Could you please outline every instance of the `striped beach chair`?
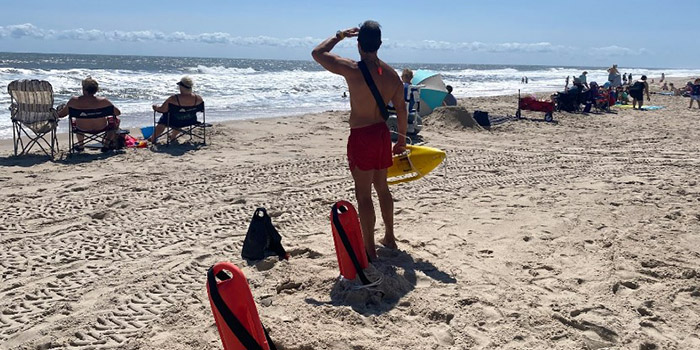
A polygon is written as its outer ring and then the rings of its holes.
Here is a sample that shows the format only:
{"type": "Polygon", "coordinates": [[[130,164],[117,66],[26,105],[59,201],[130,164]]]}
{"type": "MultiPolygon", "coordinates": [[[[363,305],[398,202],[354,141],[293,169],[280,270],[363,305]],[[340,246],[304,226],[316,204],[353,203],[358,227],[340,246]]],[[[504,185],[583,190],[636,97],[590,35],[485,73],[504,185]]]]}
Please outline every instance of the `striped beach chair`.
{"type": "Polygon", "coordinates": [[[54,101],[52,85],[48,82],[41,80],[14,80],[8,86],[8,92],[11,97],[11,118],[13,125],[13,140],[15,156],[27,154],[35,145],[44,153],[53,159],[55,154],[58,150],[58,143],[56,132],[59,118],[53,106],[54,101]]]}

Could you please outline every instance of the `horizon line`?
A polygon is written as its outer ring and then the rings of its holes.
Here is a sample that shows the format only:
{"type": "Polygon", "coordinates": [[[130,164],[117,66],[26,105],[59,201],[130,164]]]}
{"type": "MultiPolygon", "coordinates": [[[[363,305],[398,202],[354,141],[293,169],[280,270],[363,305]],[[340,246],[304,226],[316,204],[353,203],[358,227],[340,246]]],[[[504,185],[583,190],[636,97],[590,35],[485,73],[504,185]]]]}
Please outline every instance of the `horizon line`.
{"type": "MultiPolygon", "coordinates": [[[[49,55],[69,55],[78,56],[131,57],[145,57],[168,58],[186,58],[209,59],[253,60],[291,61],[296,62],[315,62],[311,59],[306,60],[298,59],[262,58],[229,57],[227,56],[183,56],[158,55],[138,54],[115,54],[93,53],[74,53],[52,52],[36,52],[14,51],[0,51],[0,54],[26,54],[49,55]]],[[[473,65],[496,66],[536,67],[559,68],[588,68],[605,69],[608,67],[600,66],[585,66],[581,65],[577,66],[565,65],[529,64],[503,63],[469,63],[465,62],[461,63],[433,62],[387,62],[393,64],[416,64],[439,65],[473,65]]],[[[700,70],[700,68],[676,67],[625,67],[635,69],[664,69],[675,70],[679,69],[694,70],[700,70]]]]}

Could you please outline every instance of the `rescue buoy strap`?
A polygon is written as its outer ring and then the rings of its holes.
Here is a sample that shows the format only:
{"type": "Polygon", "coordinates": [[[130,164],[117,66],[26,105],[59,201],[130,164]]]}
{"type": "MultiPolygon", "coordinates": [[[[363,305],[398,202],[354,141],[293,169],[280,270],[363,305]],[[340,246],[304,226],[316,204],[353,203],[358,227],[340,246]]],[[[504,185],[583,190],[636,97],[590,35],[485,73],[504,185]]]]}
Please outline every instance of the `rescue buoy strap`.
{"type": "MultiPolygon", "coordinates": [[[[233,333],[247,350],[263,350],[262,348],[241,323],[231,310],[227,307],[218,290],[216,281],[216,277],[221,275],[221,272],[215,276],[213,270],[213,266],[207,272],[209,289],[211,299],[217,310],[233,333]]],[[[266,331],[265,333],[267,338],[271,345],[270,339],[266,331]]],[[[222,278],[224,280],[229,278],[228,275],[224,274],[227,278],[222,278]]],[[[272,350],[276,350],[272,344],[272,350]]]]}
{"type": "Polygon", "coordinates": [[[332,211],[333,215],[333,223],[340,238],[355,268],[358,275],[363,284],[370,284],[370,282],[364,273],[359,261],[349,240],[346,233],[343,228],[338,215],[338,211],[339,207],[337,202],[333,207],[332,211]]]}
{"type": "MultiPolygon", "coordinates": [[[[362,74],[364,79],[370,90],[376,102],[382,116],[385,121],[389,119],[390,113],[389,113],[381,95],[364,61],[358,61],[358,67],[362,74]]],[[[380,76],[382,71],[379,71],[380,76]]]]}

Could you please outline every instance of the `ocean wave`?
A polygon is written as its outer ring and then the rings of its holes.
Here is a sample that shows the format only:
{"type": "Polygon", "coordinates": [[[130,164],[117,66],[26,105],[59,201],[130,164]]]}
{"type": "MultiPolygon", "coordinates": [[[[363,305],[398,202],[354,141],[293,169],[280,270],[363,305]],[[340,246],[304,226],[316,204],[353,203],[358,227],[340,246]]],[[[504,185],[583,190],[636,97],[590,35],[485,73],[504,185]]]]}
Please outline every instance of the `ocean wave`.
{"type": "Polygon", "coordinates": [[[254,68],[250,67],[246,68],[239,68],[219,66],[207,66],[199,65],[195,67],[188,67],[183,69],[184,72],[194,74],[253,74],[257,72],[254,68]]]}
{"type": "MultiPolygon", "coordinates": [[[[221,120],[316,112],[332,109],[349,109],[349,101],[341,97],[348,89],[344,78],[321,69],[316,63],[302,61],[206,59],[186,58],[150,58],[126,56],[116,59],[110,56],[38,55],[36,59],[3,58],[4,53],[0,56],[0,86],[5,86],[15,79],[37,79],[50,81],[54,89],[56,105],[66,102],[70,97],[81,93],[81,80],[90,75],[100,83],[101,95],[107,97],[123,111],[125,127],[146,125],[152,122],[152,104],[161,102],[178,91],[176,83],[184,75],[190,75],[195,83],[195,92],[203,96],[209,113],[221,120]]],[[[513,94],[520,89],[525,93],[552,91],[563,89],[566,76],[579,76],[583,68],[520,66],[450,65],[413,65],[426,69],[431,69],[441,74],[445,83],[453,86],[455,96],[462,97],[513,94]],[[520,84],[522,76],[528,76],[529,84],[520,84]]],[[[669,77],[699,76],[700,70],[619,68],[621,72],[632,73],[636,78],[644,74],[658,79],[662,71],[669,77]]],[[[6,107],[10,102],[9,95],[0,92],[0,138],[11,137],[9,112],[6,107]]],[[[607,71],[603,68],[588,69],[588,81],[607,82],[607,71]]],[[[411,67],[411,65],[397,65],[397,67],[411,67]]]]}

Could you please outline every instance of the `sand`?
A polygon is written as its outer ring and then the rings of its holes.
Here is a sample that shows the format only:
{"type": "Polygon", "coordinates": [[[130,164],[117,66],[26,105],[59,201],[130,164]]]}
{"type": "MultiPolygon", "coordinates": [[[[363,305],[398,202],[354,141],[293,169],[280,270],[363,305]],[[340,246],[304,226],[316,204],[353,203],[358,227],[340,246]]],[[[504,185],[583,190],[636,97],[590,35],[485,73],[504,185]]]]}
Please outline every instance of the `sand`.
{"type": "Polygon", "coordinates": [[[686,98],[652,95],[652,103],[667,107],[657,111],[615,110],[601,114],[555,113],[555,123],[542,122],[543,112],[523,112],[527,119],[513,120],[516,104],[514,96],[461,99],[460,105],[470,111],[479,109],[504,118],[489,130],[465,126],[447,113],[428,119],[421,134],[427,145],[447,150],[447,162],[419,181],[393,186],[399,251],[380,249],[380,261],[369,269],[372,276],[383,276],[384,283],[372,290],[354,290],[352,282],[339,280],[329,221],[330,205],[341,199],[354,201],[353,184],[345,160],[348,112],[338,111],[294,117],[217,124],[207,147],[184,144],[155,150],[134,148],[118,154],[90,154],[48,162],[42,157],[10,158],[9,142],[4,140],[0,165],[0,313],[0,349],[222,349],[205,289],[207,268],[218,261],[230,261],[243,268],[262,319],[279,349],[311,350],[436,349],[700,349],[700,157],[700,110],[688,110],[686,98]],[[266,206],[292,257],[288,262],[272,259],[250,266],[239,255],[253,210],[266,206]]]}

